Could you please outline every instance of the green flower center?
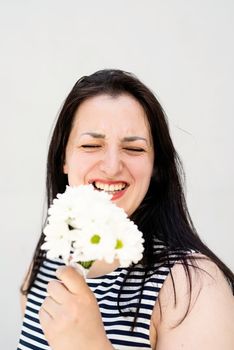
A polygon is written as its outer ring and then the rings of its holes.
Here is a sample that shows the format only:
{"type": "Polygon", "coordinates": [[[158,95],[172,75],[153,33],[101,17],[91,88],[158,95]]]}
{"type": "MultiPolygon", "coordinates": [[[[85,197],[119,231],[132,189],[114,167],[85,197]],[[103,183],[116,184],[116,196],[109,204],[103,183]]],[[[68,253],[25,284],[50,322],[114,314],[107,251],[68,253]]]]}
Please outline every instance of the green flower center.
{"type": "Polygon", "coordinates": [[[123,242],[121,240],[117,239],[115,249],[119,249],[123,248],[123,242]]]}
{"type": "Polygon", "coordinates": [[[91,238],[91,240],[90,240],[92,244],[98,244],[100,242],[101,238],[98,234],[94,234],[91,238]]]}

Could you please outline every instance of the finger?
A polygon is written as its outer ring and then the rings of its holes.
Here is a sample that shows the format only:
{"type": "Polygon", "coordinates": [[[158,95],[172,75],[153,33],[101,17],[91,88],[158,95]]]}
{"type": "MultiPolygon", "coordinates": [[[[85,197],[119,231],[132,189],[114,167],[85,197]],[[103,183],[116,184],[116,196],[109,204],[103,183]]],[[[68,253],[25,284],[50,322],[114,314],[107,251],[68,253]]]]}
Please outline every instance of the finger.
{"type": "Polygon", "coordinates": [[[43,328],[48,326],[48,325],[53,319],[51,315],[43,308],[43,307],[42,305],[39,311],[39,316],[40,324],[41,324],[43,328]]]}
{"type": "Polygon", "coordinates": [[[56,274],[59,279],[63,282],[65,286],[71,293],[76,294],[83,293],[88,287],[84,279],[73,267],[69,266],[62,266],[57,269],[56,274]]]}
{"type": "Polygon", "coordinates": [[[44,301],[41,307],[43,311],[45,311],[50,317],[54,319],[58,313],[60,306],[54,299],[49,296],[44,301]]]}
{"type": "Polygon", "coordinates": [[[51,296],[57,303],[62,304],[66,301],[69,296],[69,293],[66,287],[65,287],[61,281],[55,280],[53,280],[49,282],[47,286],[47,291],[50,297],[51,296]]]}

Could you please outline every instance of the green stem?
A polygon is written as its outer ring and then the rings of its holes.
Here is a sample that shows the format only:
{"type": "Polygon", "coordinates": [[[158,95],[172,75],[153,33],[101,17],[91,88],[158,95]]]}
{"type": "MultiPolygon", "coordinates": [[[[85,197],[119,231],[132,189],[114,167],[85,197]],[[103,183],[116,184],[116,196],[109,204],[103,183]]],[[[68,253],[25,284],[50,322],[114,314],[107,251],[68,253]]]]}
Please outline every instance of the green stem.
{"type": "Polygon", "coordinates": [[[92,265],[94,261],[84,261],[80,262],[77,262],[85,268],[85,269],[89,269],[92,265]]]}

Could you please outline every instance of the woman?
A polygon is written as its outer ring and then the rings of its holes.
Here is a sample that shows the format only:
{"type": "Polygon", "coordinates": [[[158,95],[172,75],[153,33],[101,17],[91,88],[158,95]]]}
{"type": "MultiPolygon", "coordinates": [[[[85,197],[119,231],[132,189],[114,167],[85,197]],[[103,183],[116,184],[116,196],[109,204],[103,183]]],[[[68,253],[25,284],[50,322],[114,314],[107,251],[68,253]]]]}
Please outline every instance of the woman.
{"type": "MultiPolygon", "coordinates": [[[[120,268],[117,260],[111,265],[99,260],[93,264],[86,281],[72,267],[64,267],[61,260],[49,261],[40,247],[44,239],[43,233],[36,249],[30,271],[21,289],[23,295],[28,296],[23,327],[18,349],[50,349],[56,350],[111,349],[201,349],[211,350],[222,349],[231,350],[234,346],[234,297],[234,275],[201,241],[194,228],[187,209],[182,188],[182,167],[171,140],[164,113],[158,101],[149,89],[130,73],[117,70],[104,70],[82,78],[76,83],[64,103],[54,130],[49,150],[47,166],[47,197],[49,206],[57,194],[64,192],[66,185],[92,184],[95,189],[108,191],[113,195],[112,199],[118,206],[122,207],[143,233],[145,241],[144,255],[141,262],[127,269],[120,268]]],[[[22,302],[24,310],[26,301],[24,296],[22,302]]]]}

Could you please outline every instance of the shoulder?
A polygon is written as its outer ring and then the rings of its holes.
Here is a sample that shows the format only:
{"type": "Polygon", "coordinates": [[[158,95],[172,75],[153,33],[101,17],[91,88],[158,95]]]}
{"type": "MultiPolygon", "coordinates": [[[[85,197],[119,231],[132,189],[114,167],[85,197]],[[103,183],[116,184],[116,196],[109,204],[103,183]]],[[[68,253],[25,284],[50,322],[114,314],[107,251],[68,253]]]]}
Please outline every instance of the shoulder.
{"type": "Polygon", "coordinates": [[[234,298],[229,284],[217,265],[204,256],[197,254],[192,254],[192,260],[188,263],[194,266],[189,266],[187,273],[182,264],[177,263],[171,268],[172,275],[169,274],[160,291],[158,300],[153,311],[152,320],[157,331],[157,350],[165,349],[170,350],[171,349],[175,350],[180,348],[192,350],[196,348],[210,350],[223,349],[230,350],[234,348],[234,298]],[[188,278],[189,273],[190,279],[188,278]]]}

